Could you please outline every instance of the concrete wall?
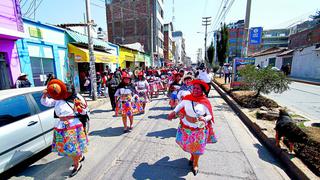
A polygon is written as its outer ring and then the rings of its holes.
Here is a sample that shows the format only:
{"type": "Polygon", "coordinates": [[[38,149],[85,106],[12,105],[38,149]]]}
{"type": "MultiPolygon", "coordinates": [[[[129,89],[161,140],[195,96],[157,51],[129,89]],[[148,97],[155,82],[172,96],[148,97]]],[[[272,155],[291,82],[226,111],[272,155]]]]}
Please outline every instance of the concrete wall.
{"type": "Polygon", "coordinates": [[[272,58],[276,58],[275,64],[275,68],[276,66],[279,70],[281,68],[282,64],[282,58],[277,57],[278,54],[268,54],[270,55],[258,56],[260,57],[255,57],[255,65],[256,67],[259,63],[260,67],[267,67],[269,64],[269,59],[272,58]]]}
{"type": "Polygon", "coordinates": [[[23,30],[23,23],[21,17],[21,12],[19,2],[19,0],[1,0],[0,3],[0,25],[1,23],[0,30],[0,38],[2,33],[2,35],[4,35],[16,37],[20,37],[21,34],[22,36],[23,30]]]}
{"type": "Polygon", "coordinates": [[[320,52],[319,50],[315,51],[315,46],[310,46],[312,47],[303,48],[303,50],[295,50],[293,57],[291,71],[291,76],[305,78],[319,79],[320,81],[320,52]]]}

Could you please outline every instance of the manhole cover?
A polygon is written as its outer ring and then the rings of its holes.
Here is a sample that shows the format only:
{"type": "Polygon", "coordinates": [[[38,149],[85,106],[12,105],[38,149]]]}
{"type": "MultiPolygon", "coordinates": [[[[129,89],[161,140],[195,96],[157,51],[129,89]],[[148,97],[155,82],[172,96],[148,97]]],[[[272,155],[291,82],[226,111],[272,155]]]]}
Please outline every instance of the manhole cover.
{"type": "Polygon", "coordinates": [[[320,123],[312,123],[311,126],[314,127],[320,127],[320,123]]]}

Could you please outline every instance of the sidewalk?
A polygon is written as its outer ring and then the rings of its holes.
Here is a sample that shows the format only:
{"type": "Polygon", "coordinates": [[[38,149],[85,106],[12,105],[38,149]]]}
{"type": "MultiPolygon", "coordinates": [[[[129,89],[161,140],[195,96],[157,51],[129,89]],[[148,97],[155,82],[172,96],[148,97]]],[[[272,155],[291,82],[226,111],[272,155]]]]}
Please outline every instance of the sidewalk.
{"type": "Polygon", "coordinates": [[[318,79],[307,78],[293,77],[289,76],[289,78],[293,81],[303,83],[314,85],[316,85],[320,86],[320,80],[318,79]]]}

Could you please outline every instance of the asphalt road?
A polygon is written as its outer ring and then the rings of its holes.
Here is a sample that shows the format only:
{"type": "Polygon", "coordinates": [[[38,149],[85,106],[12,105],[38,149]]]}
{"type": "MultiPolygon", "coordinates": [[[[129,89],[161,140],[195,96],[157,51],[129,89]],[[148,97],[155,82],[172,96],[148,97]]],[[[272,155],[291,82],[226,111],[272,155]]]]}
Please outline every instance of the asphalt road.
{"type": "Polygon", "coordinates": [[[286,91],[281,94],[278,94],[272,93],[266,96],[274,100],[281,105],[284,106],[288,107],[288,108],[296,113],[306,117],[307,118],[313,121],[320,122],[320,86],[296,82],[292,82],[290,85],[290,90],[286,91]]]}
{"type": "MultiPolygon", "coordinates": [[[[110,105],[104,105],[94,111],[91,122],[91,126],[89,151],[85,154],[86,159],[81,170],[73,179],[167,179],[249,179],[289,179],[289,178],[277,160],[259,142],[250,132],[218,94],[212,90],[210,100],[214,107],[215,127],[219,142],[207,145],[205,154],[200,159],[200,173],[195,177],[190,170],[188,163],[189,154],[180,149],[175,142],[176,129],[179,122],[178,120],[170,121],[166,121],[166,116],[170,111],[168,107],[168,102],[163,96],[155,100],[148,104],[148,109],[145,115],[135,117],[135,123],[133,131],[127,134],[122,133],[123,130],[121,120],[117,117],[113,117],[113,112],[109,111],[110,105]]],[[[55,153],[50,153],[34,163],[16,173],[11,179],[64,179],[70,174],[70,167],[72,163],[70,159],[59,157],[55,153]]]]}

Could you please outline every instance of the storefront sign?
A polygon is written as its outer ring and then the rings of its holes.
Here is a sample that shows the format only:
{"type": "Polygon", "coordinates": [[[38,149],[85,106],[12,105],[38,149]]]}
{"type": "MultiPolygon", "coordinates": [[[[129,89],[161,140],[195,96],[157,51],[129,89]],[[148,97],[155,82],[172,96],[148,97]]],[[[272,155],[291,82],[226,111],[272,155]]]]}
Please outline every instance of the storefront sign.
{"type": "Polygon", "coordinates": [[[260,44],[261,43],[262,31],[263,31],[262,27],[255,27],[250,29],[249,44],[254,45],[260,44]]]}
{"type": "Polygon", "coordinates": [[[36,27],[29,27],[29,33],[30,37],[32,37],[42,39],[43,37],[42,38],[42,33],[40,29],[36,27]]]}
{"type": "Polygon", "coordinates": [[[255,58],[235,58],[233,64],[233,71],[232,78],[231,87],[240,87],[241,85],[241,77],[238,71],[247,65],[254,65],[255,63],[255,58]]]}

